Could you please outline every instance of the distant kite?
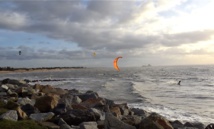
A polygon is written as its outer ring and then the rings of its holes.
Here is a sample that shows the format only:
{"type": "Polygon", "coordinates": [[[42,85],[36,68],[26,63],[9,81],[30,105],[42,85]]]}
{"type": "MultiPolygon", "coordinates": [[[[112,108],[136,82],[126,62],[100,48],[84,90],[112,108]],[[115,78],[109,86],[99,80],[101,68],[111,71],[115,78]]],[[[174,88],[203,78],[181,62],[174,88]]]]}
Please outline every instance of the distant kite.
{"type": "Polygon", "coordinates": [[[95,58],[96,54],[94,51],[92,54],[95,58]]]}
{"type": "Polygon", "coordinates": [[[116,58],[115,58],[113,63],[114,67],[117,71],[121,71],[120,70],[117,64],[119,58],[123,58],[120,56],[116,58]]]}
{"type": "Polygon", "coordinates": [[[21,55],[21,51],[19,51],[19,55],[21,55]]]}

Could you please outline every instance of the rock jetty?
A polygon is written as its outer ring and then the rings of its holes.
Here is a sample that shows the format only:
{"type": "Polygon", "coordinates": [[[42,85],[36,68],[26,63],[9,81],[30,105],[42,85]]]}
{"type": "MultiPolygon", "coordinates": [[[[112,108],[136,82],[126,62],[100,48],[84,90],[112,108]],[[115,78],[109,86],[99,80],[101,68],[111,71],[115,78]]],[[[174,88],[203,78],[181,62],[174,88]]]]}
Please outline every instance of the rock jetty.
{"type": "Polygon", "coordinates": [[[41,126],[47,129],[204,129],[205,125],[201,123],[191,123],[189,122],[183,123],[177,120],[175,121],[170,121],[158,114],[153,112],[148,112],[142,109],[134,108],[129,108],[127,103],[122,103],[118,104],[113,101],[106,98],[100,97],[96,92],[92,91],[88,91],[84,93],[76,89],[67,90],[67,89],[56,88],[50,85],[41,85],[39,84],[31,85],[25,80],[4,79],[0,81],[0,122],[5,120],[10,121],[17,122],[21,121],[28,120],[34,121],[41,126]]]}

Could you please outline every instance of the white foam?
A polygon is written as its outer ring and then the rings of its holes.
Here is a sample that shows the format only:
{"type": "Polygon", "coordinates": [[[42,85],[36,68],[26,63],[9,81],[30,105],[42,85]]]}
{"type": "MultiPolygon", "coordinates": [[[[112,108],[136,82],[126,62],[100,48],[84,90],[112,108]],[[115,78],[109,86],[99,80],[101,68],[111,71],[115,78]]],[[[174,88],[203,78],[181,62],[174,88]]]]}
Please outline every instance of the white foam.
{"type": "Polygon", "coordinates": [[[178,120],[184,123],[185,122],[202,122],[206,124],[211,123],[209,122],[214,121],[214,119],[200,116],[199,115],[190,113],[182,110],[174,109],[160,105],[153,105],[149,103],[139,103],[141,104],[137,103],[139,104],[129,104],[130,107],[135,108],[139,108],[149,112],[155,112],[163,116],[169,120],[174,121],[174,120],[178,120]]]}

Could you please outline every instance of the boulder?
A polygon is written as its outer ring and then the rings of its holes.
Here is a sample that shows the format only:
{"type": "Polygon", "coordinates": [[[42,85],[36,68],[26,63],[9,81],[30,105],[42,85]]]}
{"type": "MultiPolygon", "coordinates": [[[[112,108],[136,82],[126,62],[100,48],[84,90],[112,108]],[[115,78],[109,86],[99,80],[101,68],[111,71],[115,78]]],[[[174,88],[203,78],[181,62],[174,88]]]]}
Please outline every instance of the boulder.
{"type": "Polygon", "coordinates": [[[80,94],[80,91],[76,89],[70,89],[72,90],[68,90],[68,94],[74,95],[79,94],[80,94]]]}
{"type": "Polygon", "coordinates": [[[19,104],[13,101],[8,101],[6,105],[5,106],[7,109],[14,110],[18,108],[19,106],[19,104]]]}
{"type": "Polygon", "coordinates": [[[35,84],[33,87],[33,89],[34,89],[38,92],[40,92],[42,90],[43,86],[39,84],[35,84]]]}
{"type": "Polygon", "coordinates": [[[91,92],[87,93],[87,91],[85,94],[81,94],[77,95],[82,101],[85,101],[92,98],[93,99],[97,99],[99,97],[97,93],[95,92],[91,92]]]}
{"type": "Polygon", "coordinates": [[[139,129],[173,129],[172,125],[170,124],[168,120],[156,113],[153,113],[141,121],[140,126],[139,124],[139,129]]]}
{"type": "Polygon", "coordinates": [[[80,125],[80,129],[99,129],[97,127],[97,123],[95,122],[82,122],[80,125]]]}
{"type": "Polygon", "coordinates": [[[186,129],[186,127],[191,127],[199,129],[204,129],[205,127],[205,125],[201,123],[197,122],[192,123],[188,122],[187,122],[183,125],[186,129]]]}
{"type": "Polygon", "coordinates": [[[141,123],[142,118],[139,116],[134,115],[130,116],[132,115],[128,115],[126,116],[122,116],[121,121],[123,121],[123,122],[136,127],[137,128],[139,128],[139,124],[141,123]]]}
{"type": "Polygon", "coordinates": [[[105,120],[105,112],[99,110],[95,108],[93,108],[89,109],[90,112],[94,112],[94,114],[98,114],[100,118],[100,120],[105,120]]]}
{"type": "Polygon", "coordinates": [[[16,89],[16,93],[21,97],[31,97],[32,95],[37,93],[35,89],[34,89],[30,86],[28,87],[18,87],[20,88],[16,89]]]}
{"type": "Polygon", "coordinates": [[[183,126],[183,125],[180,121],[176,120],[172,122],[170,122],[170,123],[174,129],[182,128],[183,126]]]}
{"type": "Polygon", "coordinates": [[[16,121],[18,120],[18,115],[16,110],[9,110],[9,111],[1,115],[0,118],[1,119],[9,120],[16,121]]]}
{"type": "Polygon", "coordinates": [[[55,114],[53,112],[50,112],[46,113],[41,113],[31,114],[30,117],[32,120],[39,121],[46,121],[51,119],[55,114]]]}
{"type": "Polygon", "coordinates": [[[11,97],[13,97],[18,98],[18,94],[15,92],[14,92],[9,89],[7,92],[7,94],[11,97]]]}
{"type": "Polygon", "coordinates": [[[105,105],[104,100],[101,98],[90,98],[88,99],[81,103],[79,103],[85,107],[89,108],[102,107],[105,105]]]}
{"type": "Polygon", "coordinates": [[[18,88],[18,86],[17,85],[9,84],[5,84],[9,89],[14,90],[18,88]]]}
{"type": "Polygon", "coordinates": [[[31,115],[29,114],[40,113],[39,110],[35,107],[29,104],[27,104],[22,106],[21,105],[21,109],[29,116],[31,115]]]}
{"type": "Polygon", "coordinates": [[[150,114],[150,113],[142,109],[136,108],[132,108],[130,109],[133,113],[134,111],[134,115],[141,116],[142,118],[143,119],[149,116],[150,114]]]}
{"type": "Polygon", "coordinates": [[[7,92],[0,92],[0,97],[7,96],[7,92]]]}
{"type": "Polygon", "coordinates": [[[205,129],[213,129],[214,127],[214,123],[211,123],[207,125],[205,129]]]}
{"type": "Polygon", "coordinates": [[[69,111],[60,115],[60,116],[67,124],[72,125],[78,125],[83,122],[94,121],[100,120],[98,119],[100,118],[99,114],[96,113],[91,111],[92,110],[81,110],[73,109],[69,111]]]}
{"type": "Polygon", "coordinates": [[[87,110],[88,108],[80,104],[72,104],[72,109],[83,110],[87,110]]]}
{"type": "Polygon", "coordinates": [[[19,86],[28,86],[25,81],[18,80],[12,79],[7,78],[7,79],[2,80],[2,84],[11,84],[19,86]]]}
{"type": "Polygon", "coordinates": [[[47,96],[43,96],[37,99],[36,100],[35,104],[34,106],[39,109],[40,112],[48,112],[53,109],[57,106],[59,100],[59,96],[57,95],[45,95],[47,96]]]}
{"type": "Polygon", "coordinates": [[[140,123],[140,124],[138,129],[164,129],[164,128],[155,122],[150,120],[146,118],[140,123]]]}
{"type": "Polygon", "coordinates": [[[57,115],[64,113],[67,111],[66,106],[64,103],[58,103],[57,105],[53,110],[53,112],[57,115]]]}
{"type": "Polygon", "coordinates": [[[17,103],[21,105],[24,105],[29,104],[33,106],[34,106],[35,102],[35,100],[34,99],[30,99],[27,97],[23,98],[18,98],[18,99],[17,103]]]}
{"type": "Polygon", "coordinates": [[[105,124],[105,129],[137,129],[135,127],[125,123],[121,121],[114,116],[110,113],[106,113],[105,124]]]}
{"type": "Polygon", "coordinates": [[[72,103],[78,104],[82,102],[82,101],[78,96],[74,95],[72,101],[72,103]]]}
{"type": "Polygon", "coordinates": [[[48,85],[44,86],[40,85],[41,86],[35,86],[33,87],[44,93],[48,94],[51,93],[49,94],[63,95],[69,92],[65,90],[60,88],[55,88],[52,86],[48,85]]]}
{"type": "Polygon", "coordinates": [[[19,107],[16,109],[18,116],[19,121],[20,120],[27,119],[28,117],[26,113],[19,107]]]}
{"type": "Polygon", "coordinates": [[[39,124],[41,124],[43,126],[48,128],[49,129],[60,129],[60,126],[57,125],[51,122],[39,122],[39,124]]]}
{"type": "Polygon", "coordinates": [[[128,103],[124,103],[122,104],[115,104],[115,106],[119,107],[121,112],[121,115],[129,115],[130,114],[130,110],[127,104],[128,103]]]}
{"type": "Polygon", "coordinates": [[[122,115],[119,107],[118,106],[114,106],[110,108],[111,113],[118,118],[122,115]]]}
{"type": "Polygon", "coordinates": [[[5,91],[7,91],[9,89],[7,85],[1,85],[1,88],[5,91]]]}
{"type": "Polygon", "coordinates": [[[99,120],[101,121],[97,121],[97,128],[100,129],[104,129],[105,125],[105,120],[99,120]]]}
{"type": "Polygon", "coordinates": [[[58,125],[60,126],[64,124],[68,124],[61,118],[59,118],[58,125]]]}
{"type": "Polygon", "coordinates": [[[104,98],[105,105],[109,107],[111,107],[115,105],[114,101],[112,100],[111,100],[104,98]]]}
{"type": "Polygon", "coordinates": [[[70,94],[67,94],[63,95],[59,101],[59,103],[64,103],[65,104],[67,109],[70,109],[72,106],[72,104],[78,104],[82,102],[82,101],[78,96],[74,96],[70,94]]]}
{"type": "Polygon", "coordinates": [[[72,129],[74,128],[70,128],[72,127],[67,124],[62,124],[60,127],[60,129],[72,129]]]}

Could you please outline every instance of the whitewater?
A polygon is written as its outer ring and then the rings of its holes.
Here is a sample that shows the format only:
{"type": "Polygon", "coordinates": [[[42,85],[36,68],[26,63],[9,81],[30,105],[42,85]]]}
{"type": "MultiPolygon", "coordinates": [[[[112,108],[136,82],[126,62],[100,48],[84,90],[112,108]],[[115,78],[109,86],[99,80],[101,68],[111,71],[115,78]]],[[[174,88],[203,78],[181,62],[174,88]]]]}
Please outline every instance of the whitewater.
{"type": "Polygon", "coordinates": [[[112,68],[91,68],[75,69],[56,71],[14,73],[0,74],[0,79],[2,80],[6,78],[17,79],[41,80],[48,79],[56,81],[41,81],[30,83],[33,84],[37,83],[45,85],[51,85],[55,87],[59,87],[65,89],[76,89],[84,92],[90,90],[97,92],[101,96],[113,100],[117,103],[128,103],[129,107],[141,108],[149,112],[156,112],[171,120],[178,120],[182,122],[201,122],[205,124],[213,123],[214,119],[214,66],[210,65],[206,65],[202,66],[149,66],[130,68],[121,68],[120,72],[116,71],[112,68]],[[181,81],[180,85],[177,84],[181,81]]]}

